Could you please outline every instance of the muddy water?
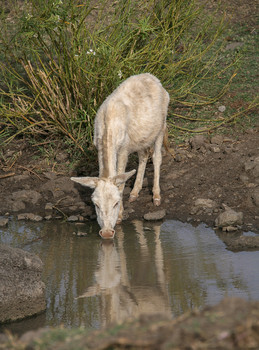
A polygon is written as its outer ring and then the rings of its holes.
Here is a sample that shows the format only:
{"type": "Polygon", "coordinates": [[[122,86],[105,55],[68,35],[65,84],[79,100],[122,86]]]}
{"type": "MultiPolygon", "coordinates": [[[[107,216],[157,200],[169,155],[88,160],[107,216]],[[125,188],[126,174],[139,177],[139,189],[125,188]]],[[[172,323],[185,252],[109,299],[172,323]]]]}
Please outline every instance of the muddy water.
{"type": "Polygon", "coordinates": [[[92,328],[100,328],[112,322],[121,321],[130,316],[136,316],[144,312],[165,312],[173,316],[177,316],[188,310],[210,304],[215,304],[225,296],[237,296],[251,300],[259,300],[259,252],[242,252],[234,253],[226,249],[224,244],[211,229],[202,224],[197,227],[174,221],[167,221],[162,224],[149,224],[139,221],[125,223],[117,229],[115,242],[103,242],[96,233],[99,229],[94,222],[79,229],[88,233],[84,238],[73,234],[77,229],[74,224],[56,222],[34,223],[24,223],[11,221],[7,229],[0,229],[1,242],[38,254],[44,263],[43,279],[46,284],[47,311],[42,315],[18,324],[23,330],[40,326],[54,326],[62,324],[67,327],[84,326],[92,328]]]}

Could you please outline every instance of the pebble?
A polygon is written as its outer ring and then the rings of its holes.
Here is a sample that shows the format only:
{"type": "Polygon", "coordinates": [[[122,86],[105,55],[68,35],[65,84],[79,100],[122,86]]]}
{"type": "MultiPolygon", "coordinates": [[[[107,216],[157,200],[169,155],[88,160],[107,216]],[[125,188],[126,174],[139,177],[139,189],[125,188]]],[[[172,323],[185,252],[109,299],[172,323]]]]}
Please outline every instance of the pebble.
{"type": "Polygon", "coordinates": [[[241,212],[236,212],[232,209],[225,205],[225,211],[218,216],[215,221],[215,223],[216,227],[221,228],[224,230],[229,227],[235,227],[243,224],[243,213],[241,212]]]}
{"type": "Polygon", "coordinates": [[[0,218],[0,227],[4,227],[8,225],[8,223],[9,219],[7,218],[0,218]]]}
{"type": "Polygon", "coordinates": [[[43,220],[43,218],[41,216],[33,214],[34,213],[22,213],[17,216],[17,220],[27,220],[34,221],[38,222],[43,220]]]}
{"type": "Polygon", "coordinates": [[[226,109],[227,108],[223,105],[222,105],[218,107],[219,112],[223,113],[226,109]]]}
{"type": "Polygon", "coordinates": [[[144,215],[144,219],[148,221],[152,221],[159,220],[163,219],[166,215],[166,211],[163,209],[158,211],[153,212],[149,212],[144,215]]]}
{"type": "Polygon", "coordinates": [[[78,216],[74,215],[72,215],[68,217],[67,220],[69,222],[74,222],[79,220],[78,216]]]}

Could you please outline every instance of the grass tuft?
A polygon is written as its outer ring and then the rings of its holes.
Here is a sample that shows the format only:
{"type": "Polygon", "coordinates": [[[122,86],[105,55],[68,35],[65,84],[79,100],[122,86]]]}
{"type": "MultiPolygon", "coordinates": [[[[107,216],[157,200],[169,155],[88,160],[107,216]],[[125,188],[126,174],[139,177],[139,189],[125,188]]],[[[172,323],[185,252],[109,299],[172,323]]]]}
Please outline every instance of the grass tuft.
{"type": "MultiPolygon", "coordinates": [[[[91,151],[94,120],[97,109],[108,95],[125,79],[131,75],[146,72],[156,75],[170,94],[172,107],[169,117],[169,124],[172,134],[175,130],[192,131],[193,127],[183,125],[187,120],[204,123],[208,131],[224,124],[222,120],[215,120],[214,116],[199,118],[190,115],[197,108],[215,103],[225,94],[236,74],[236,70],[240,55],[233,55],[222,66],[221,62],[224,43],[220,38],[224,28],[224,15],[221,19],[213,13],[209,15],[193,0],[161,0],[143,1],[121,0],[117,1],[105,0],[98,2],[94,1],[50,0],[29,0],[22,4],[18,3],[12,9],[5,7],[1,12],[0,45],[1,82],[0,87],[0,140],[9,141],[18,135],[25,135],[29,137],[46,138],[64,137],[74,147],[85,153],[91,151]],[[185,107],[185,113],[179,113],[174,109],[178,106],[185,107]]],[[[224,120],[229,123],[236,115],[224,120]]]]}

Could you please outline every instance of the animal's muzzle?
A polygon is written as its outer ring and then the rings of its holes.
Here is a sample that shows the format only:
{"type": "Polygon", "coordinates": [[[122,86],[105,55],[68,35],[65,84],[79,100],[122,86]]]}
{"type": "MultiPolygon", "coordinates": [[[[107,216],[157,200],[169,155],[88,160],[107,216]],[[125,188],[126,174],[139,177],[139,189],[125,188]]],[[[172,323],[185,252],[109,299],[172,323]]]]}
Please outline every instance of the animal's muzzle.
{"type": "Polygon", "coordinates": [[[99,231],[100,236],[104,239],[113,239],[115,234],[115,230],[111,229],[106,230],[104,229],[103,229],[99,231]]]}

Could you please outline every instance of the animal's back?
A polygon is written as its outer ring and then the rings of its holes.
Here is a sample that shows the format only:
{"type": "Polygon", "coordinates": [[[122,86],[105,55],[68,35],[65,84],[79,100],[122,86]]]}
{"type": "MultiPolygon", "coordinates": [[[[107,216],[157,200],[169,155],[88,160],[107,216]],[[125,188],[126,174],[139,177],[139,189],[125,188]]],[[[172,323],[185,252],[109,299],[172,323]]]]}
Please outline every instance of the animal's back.
{"type": "Polygon", "coordinates": [[[110,130],[110,134],[116,134],[117,144],[122,144],[129,148],[129,153],[151,146],[154,142],[161,131],[165,127],[165,123],[169,101],[169,96],[167,92],[162,86],[159,79],[148,73],[132,76],[123,82],[102,104],[97,113],[95,123],[95,145],[98,138],[102,138],[105,130],[110,130]]]}

